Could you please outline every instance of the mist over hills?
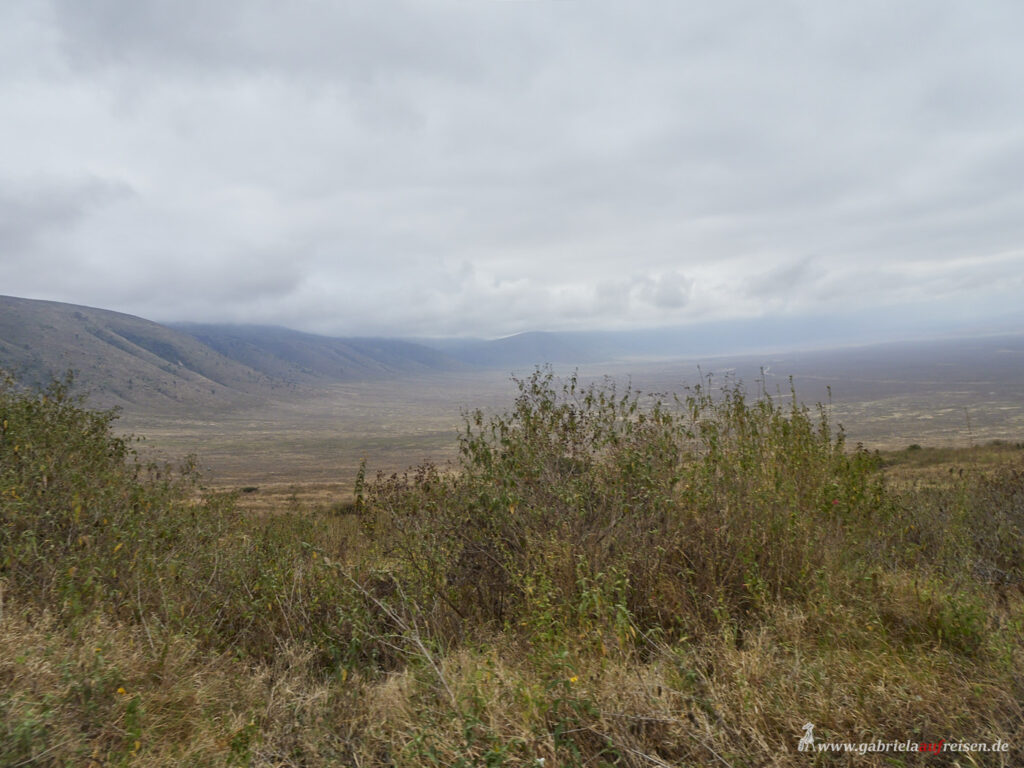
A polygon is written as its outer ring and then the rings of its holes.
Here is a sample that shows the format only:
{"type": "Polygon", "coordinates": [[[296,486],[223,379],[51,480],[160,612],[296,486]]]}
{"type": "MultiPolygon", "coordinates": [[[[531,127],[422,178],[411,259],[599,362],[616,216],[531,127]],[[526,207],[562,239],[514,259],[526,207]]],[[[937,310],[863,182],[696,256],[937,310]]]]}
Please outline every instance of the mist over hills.
{"type": "Polygon", "coordinates": [[[756,376],[759,367],[773,361],[777,374],[801,374],[806,381],[838,373],[847,380],[868,375],[874,382],[885,380],[888,371],[904,378],[913,371],[922,380],[985,369],[1014,372],[1020,364],[1021,335],[1006,341],[961,338],[912,342],[900,347],[889,345],[852,346],[866,335],[868,326],[844,325],[834,318],[814,322],[787,318],[709,323],[681,328],[601,332],[529,332],[498,339],[423,339],[335,338],[271,326],[185,323],[162,324],[114,311],[69,304],[0,296],[0,366],[28,385],[41,385],[71,369],[77,372],[77,384],[94,405],[171,412],[183,409],[258,402],[269,397],[294,397],[336,384],[488,370],[522,373],[542,363],[589,366],[719,358],[715,367],[746,366],[745,374],[756,376]]]}
{"type": "Polygon", "coordinates": [[[526,332],[493,340],[479,339],[439,339],[417,340],[421,344],[434,348],[468,365],[490,368],[533,366],[540,363],[577,364],[602,362],[618,357],[622,350],[616,345],[602,341],[601,336],[576,333],[526,332]]]}
{"type": "Polygon", "coordinates": [[[921,343],[946,339],[1018,334],[1024,329],[1024,314],[1016,313],[980,326],[952,317],[923,316],[912,321],[899,312],[882,312],[869,315],[862,313],[839,313],[827,316],[774,316],[761,318],[709,321],[683,326],[610,331],[527,332],[498,339],[410,339],[416,342],[442,351],[465,362],[485,367],[530,366],[540,362],[579,364],[610,362],[638,362],[786,353],[871,347],[898,341],[921,343]]]}
{"type": "Polygon", "coordinates": [[[341,338],[316,335],[274,326],[179,323],[170,327],[187,334],[225,357],[261,373],[273,380],[291,384],[368,379],[404,374],[458,370],[466,367],[457,360],[437,350],[407,341],[379,338],[341,338]]]}

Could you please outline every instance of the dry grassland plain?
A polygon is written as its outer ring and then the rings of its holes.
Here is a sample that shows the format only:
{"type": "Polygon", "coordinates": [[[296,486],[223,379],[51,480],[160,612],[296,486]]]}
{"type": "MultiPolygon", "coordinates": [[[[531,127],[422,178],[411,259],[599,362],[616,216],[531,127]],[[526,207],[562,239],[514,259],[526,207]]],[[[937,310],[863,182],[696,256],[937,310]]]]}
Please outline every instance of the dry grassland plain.
{"type": "MultiPolygon", "coordinates": [[[[289,507],[327,505],[349,498],[360,461],[366,459],[368,474],[399,472],[428,460],[443,465],[456,457],[464,413],[474,409],[497,414],[512,406],[516,390],[514,378],[528,376],[531,369],[434,375],[386,381],[354,382],[302,392],[254,406],[196,413],[187,417],[125,413],[118,423],[121,431],[143,436],[138,450],[159,460],[175,461],[195,453],[207,485],[216,488],[249,488],[242,505],[258,511],[289,507]]],[[[1019,339],[1004,345],[998,339],[985,344],[901,345],[872,349],[660,362],[639,361],[575,368],[555,366],[556,374],[565,376],[577,371],[584,383],[612,379],[620,390],[628,388],[668,398],[700,383],[716,388],[740,380],[752,397],[766,392],[773,398],[825,404],[833,425],[843,425],[850,447],[860,443],[871,450],[898,451],[914,444],[936,449],[985,445],[997,440],[1013,444],[1024,439],[1024,358],[1019,339]]]]}

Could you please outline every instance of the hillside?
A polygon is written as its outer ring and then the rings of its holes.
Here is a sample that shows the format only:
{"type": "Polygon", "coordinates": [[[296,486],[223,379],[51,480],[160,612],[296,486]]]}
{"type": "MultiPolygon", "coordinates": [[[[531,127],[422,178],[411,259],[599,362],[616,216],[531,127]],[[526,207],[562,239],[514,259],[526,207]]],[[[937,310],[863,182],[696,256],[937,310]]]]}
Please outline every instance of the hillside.
{"type": "Polygon", "coordinates": [[[24,384],[41,385],[74,369],[79,390],[88,393],[91,404],[100,407],[122,406],[154,410],[169,410],[247,402],[341,381],[366,380],[435,371],[459,370],[466,366],[438,351],[407,342],[382,339],[337,339],[272,327],[197,325],[171,327],[122,313],[63,303],[0,296],[0,367],[13,373],[24,384]]]}
{"type": "Polygon", "coordinates": [[[272,390],[274,383],[265,375],[224,356],[189,335],[132,315],[64,303],[0,297],[0,366],[27,384],[42,384],[70,369],[76,372],[79,387],[90,394],[90,401],[102,407],[131,405],[163,406],[235,399],[241,394],[272,390]]]}
{"type": "Polygon", "coordinates": [[[182,323],[173,326],[228,358],[251,368],[273,379],[293,384],[329,381],[363,380],[393,375],[457,370],[468,367],[442,352],[409,342],[390,339],[328,337],[296,331],[287,328],[251,325],[223,325],[182,323]]]}

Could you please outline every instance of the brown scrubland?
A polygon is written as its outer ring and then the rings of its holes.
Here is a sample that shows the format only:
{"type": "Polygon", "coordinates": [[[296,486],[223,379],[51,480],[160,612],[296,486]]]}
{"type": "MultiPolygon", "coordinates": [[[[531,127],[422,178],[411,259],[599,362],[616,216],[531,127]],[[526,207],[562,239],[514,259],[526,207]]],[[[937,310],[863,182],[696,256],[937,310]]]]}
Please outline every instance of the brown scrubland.
{"type": "Polygon", "coordinates": [[[561,766],[1020,765],[1024,748],[1024,445],[1010,441],[959,448],[917,447],[878,452],[849,444],[826,407],[807,408],[793,396],[748,396],[741,386],[695,387],[658,398],[538,371],[519,381],[505,410],[469,412],[451,449],[454,462],[377,475],[363,467],[337,484],[205,489],[188,458],[175,468],[140,458],[132,441],[115,432],[114,414],[86,409],[61,382],[31,393],[6,380],[0,391],[0,766],[561,766]],[[805,722],[819,742],[1008,743],[1006,752],[852,754],[798,751],[805,722]]]}

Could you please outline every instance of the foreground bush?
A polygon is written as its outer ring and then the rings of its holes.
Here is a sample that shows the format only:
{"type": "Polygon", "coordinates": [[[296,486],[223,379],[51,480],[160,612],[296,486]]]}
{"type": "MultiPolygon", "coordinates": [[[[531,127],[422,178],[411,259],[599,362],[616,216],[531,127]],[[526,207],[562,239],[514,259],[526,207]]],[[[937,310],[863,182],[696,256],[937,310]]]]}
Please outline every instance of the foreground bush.
{"type": "Polygon", "coordinates": [[[894,516],[894,501],[885,494],[876,460],[862,449],[847,452],[841,431],[833,435],[824,409],[814,414],[792,401],[783,407],[767,397],[748,405],[738,385],[717,398],[699,387],[682,400],[642,402],[636,393],[617,394],[613,387],[581,389],[574,379],[558,389],[549,373],[539,372],[520,384],[520,395],[512,412],[486,421],[480,412],[471,415],[461,440],[461,463],[455,474],[427,466],[410,476],[382,478],[368,490],[367,514],[386,561],[393,561],[402,581],[416,586],[418,602],[438,607],[439,622],[463,627],[487,622],[498,628],[536,621],[550,631],[552,621],[583,623],[612,608],[620,613],[600,618],[665,638],[752,624],[771,606],[821,598],[843,573],[850,576],[844,587],[895,555],[881,528],[894,516]]]}
{"type": "MultiPolygon", "coordinates": [[[[1024,758],[1024,562],[1024,491],[1019,470],[955,474],[941,487],[888,489],[877,456],[847,446],[822,409],[810,411],[791,399],[747,401],[740,386],[662,401],[538,373],[526,380],[507,415],[468,415],[458,465],[357,482],[354,516],[294,509],[261,520],[240,515],[231,496],[203,494],[189,465],[175,471],[139,463],[129,442],[111,433],[112,415],[85,411],[61,383],[40,394],[0,384],[0,765],[508,765],[585,766],[846,764],[795,751],[804,722],[816,723],[819,740],[1010,741],[1014,753],[971,756],[977,765],[1009,765],[1024,758]]],[[[856,764],[891,765],[894,755],[865,755],[856,764]]],[[[953,765],[943,754],[920,764],[953,765]]]]}
{"type": "Polygon", "coordinates": [[[139,462],[129,440],[111,433],[115,413],[92,413],[68,393],[68,382],[57,382],[40,394],[24,393],[8,380],[0,389],[0,574],[11,597],[70,619],[100,610],[111,617],[156,628],[185,632],[212,647],[268,661],[278,649],[283,637],[313,645],[325,656],[339,656],[350,643],[339,612],[345,600],[333,590],[337,581],[314,563],[309,542],[312,520],[288,516],[268,521],[244,520],[235,508],[232,496],[201,493],[191,459],[177,469],[139,462]]]}
{"type": "Polygon", "coordinates": [[[177,469],[139,462],[130,441],[111,432],[116,414],[90,412],[68,393],[70,381],[57,382],[41,393],[26,392],[9,379],[0,380],[0,617],[10,655],[0,667],[0,689],[12,692],[0,700],[0,765],[40,764],[34,754],[62,741],[67,748],[50,756],[54,764],[83,764],[87,757],[103,764],[135,756],[146,741],[140,737],[149,721],[138,697],[138,686],[164,682],[168,668],[193,673],[168,659],[177,651],[193,655],[198,668],[223,666],[213,660],[222,656],[249,664],[274,664],[282,656],[296,655],[317,675],[374,654],[372,640],[362,645],[352,627],[368,625],[362,594],[337,578],[310,543],[314,520],[291,515],[264,521],[242,518],[231,495],[203,494],[190,461],[177,469]],[[38,627],[46,627],[45,658],[37,660],[41,668],[60,667],[49,679],[57,686],[40,702],[35,681],[18,695],[32,653],[15,651],[21,636],[36,637],[38,627]],[[109,668],[110,655],[129,657],[146,671],[109,668]],[[143,645],[128,652],[123,643],[143,645]]]}

